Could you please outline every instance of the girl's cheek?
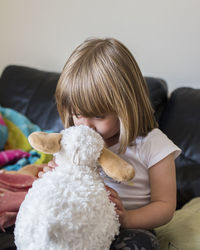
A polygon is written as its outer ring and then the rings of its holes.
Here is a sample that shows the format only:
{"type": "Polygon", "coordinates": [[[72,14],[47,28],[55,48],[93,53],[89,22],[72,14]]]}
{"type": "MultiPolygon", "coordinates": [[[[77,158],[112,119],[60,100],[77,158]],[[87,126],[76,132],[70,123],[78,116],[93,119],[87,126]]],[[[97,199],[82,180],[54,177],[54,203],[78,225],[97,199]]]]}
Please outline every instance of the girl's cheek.
{"type": "Polygon", "coordinates": [[[80,124],[80,120],[78,119],[74,116],[73,117],[73,122],[75,126],[79,126],[80,124]]]}
{"type": "Polygon", "coordinates": [[[104,139],[105,135],[105,131],[103,127],[102,126],[98,126],[98,124],[95,125],[96,130],[95,128],[96,132],[98,132],[104,139]]]}

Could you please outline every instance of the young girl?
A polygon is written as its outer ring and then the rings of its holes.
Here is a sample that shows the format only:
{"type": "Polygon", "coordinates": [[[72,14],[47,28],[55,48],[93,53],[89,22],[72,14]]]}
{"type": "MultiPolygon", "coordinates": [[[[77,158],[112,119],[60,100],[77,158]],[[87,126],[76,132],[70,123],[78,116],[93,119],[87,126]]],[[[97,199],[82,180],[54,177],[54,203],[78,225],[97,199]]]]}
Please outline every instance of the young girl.
{"type": "MultiPolygon", "coordinates": [[[[121,229],[120,233],[111,246],[111,249],[159,249],[159,245],[153,229],[170,221],[176,208],[176,184],[174,159],[179,155],[180,149],[171,141],[158,129],[154,114],[149,98],[146,84],[139,68],[133,56],[127,48],[121,43],[114,39],[91,39],[78,46],[68,60],[64,68],[59,80],[56,92],[56,98],[58,110],[65,127],[83,125],[89,126],[101,134],[107,147],[134,166],[136,174],[132,185],[125,183],[120,183],[115,181],[110,178],[101,170],[101,175],[105,183],[106,187],[110,192],[110,199],[114,202],[121,225],[121,229]]],[[[55,166],[54,162],[50,162],[48,167],[55,166]]]]}

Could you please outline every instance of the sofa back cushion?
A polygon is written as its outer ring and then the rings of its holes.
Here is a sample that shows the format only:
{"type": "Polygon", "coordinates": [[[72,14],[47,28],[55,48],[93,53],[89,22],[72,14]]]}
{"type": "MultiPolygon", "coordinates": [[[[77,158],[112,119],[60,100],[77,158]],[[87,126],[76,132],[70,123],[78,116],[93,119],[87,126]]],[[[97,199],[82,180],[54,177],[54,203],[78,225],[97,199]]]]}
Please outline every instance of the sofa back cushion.
{"type": "Polygon", "coordinates": [[[151,77],[145,77],[146,82],[149,90],[149,95],[151,102],[152,105],[154,109],[155,113],[156,120],[159,122],[163,111],[167,104],[168,100],[168,87],[166,81],[163,80],[163,79],[151,77]]]}
{"type": "MultiPolygon", "coordinates": [[[[54,95],[56,87],[60,74],[61,73],[48,72],[32,68],[21,66],[11,65],[5,68],[0,79],[0,105],[7,107],[12,108],[27,116],[30,120],[38,125],[43,129],[48,130],[52,130],[56,132],[60,131],[63,127],[62,123],[59,117],[56,106],[55,101],[54,95]]],[[[145,77],[149,89],[151,102],[155,110],[155,117],[159,120],[163,109],[167,102],[167,85],[165,81],[161,79],[150,77],[145,77]]]]}
{"type": "Polygon", "coordinates": [[[60,119],[58,114],[55,102],[54,94],[59,77],[59,73],[49,72],[43,71],[27,67],[13,65],[6,67],[2,74],[0,81],[0,104],[5,107],[13,108],[23,114],[27,117],[33,122],[40,126],[41,129],[52,130],[56,132],[60,131],[63,127],[60,119]]]}

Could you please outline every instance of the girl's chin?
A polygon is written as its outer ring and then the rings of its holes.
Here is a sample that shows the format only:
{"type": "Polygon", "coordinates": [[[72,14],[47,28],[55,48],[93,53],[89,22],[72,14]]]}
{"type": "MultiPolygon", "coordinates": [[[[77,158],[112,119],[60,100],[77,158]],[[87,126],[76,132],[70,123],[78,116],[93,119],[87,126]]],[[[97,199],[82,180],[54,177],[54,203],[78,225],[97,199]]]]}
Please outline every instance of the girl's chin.
{"type": "Polygon", "coordinates": [[[107,146],[108,147],[112,146],[118,142],[119,140],[119,132],[116,133],[116,134],[111,137],[110,137],[106,139],[104,139],[107,146]]]}

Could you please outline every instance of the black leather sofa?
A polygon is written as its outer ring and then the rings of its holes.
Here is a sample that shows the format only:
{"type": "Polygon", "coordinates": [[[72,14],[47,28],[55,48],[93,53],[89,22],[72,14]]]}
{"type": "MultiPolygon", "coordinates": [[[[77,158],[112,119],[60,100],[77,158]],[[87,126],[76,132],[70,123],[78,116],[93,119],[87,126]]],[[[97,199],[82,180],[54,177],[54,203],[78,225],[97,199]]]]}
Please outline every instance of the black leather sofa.
{"type": "MultiPolygon", "coordinates": [[[[168,97],[168,90],[167,83],[161,79],[150,77],[145,77],[149,89],[151,102],[155,110],[155,115],[161,130],[165,132],[170,139],[182,149],[182,154],[176,159],[177,185],[177,209],[179,209],[185,204],[193,198],[200,196],[200,89],[195,89],[187,87],[182,87],[175,90],[168,97]]],[[[57,82],[59,78],[60,73],[48,72],[22,66],[12,65],[5,68],[0,79],[0,106],[12,108],[20,112],[29,118],[33,122],[37,124],[43,129],[49,129],[57,132],[63,128],[62,124],[56,109],[54,94],[57,82]]],[[[0,232],[0,250],[15,250],[12,233],[13,227],[7,229],[5,233],[0,232]]]]}

